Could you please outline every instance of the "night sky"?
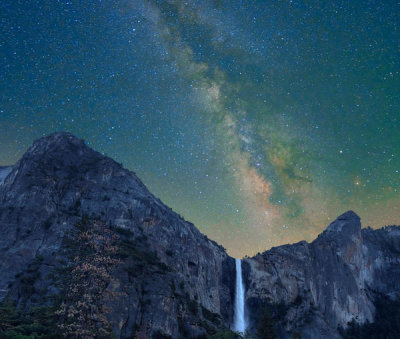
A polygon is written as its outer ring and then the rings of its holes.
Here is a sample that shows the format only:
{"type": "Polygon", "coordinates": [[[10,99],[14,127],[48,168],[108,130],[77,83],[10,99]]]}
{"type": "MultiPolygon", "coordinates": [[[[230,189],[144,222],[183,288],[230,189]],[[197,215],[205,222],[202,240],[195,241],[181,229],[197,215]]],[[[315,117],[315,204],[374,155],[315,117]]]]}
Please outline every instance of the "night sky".
{"type": "Polygon", "coordinates": [[[277,245],[312,239],[340,214],[350,209],[361,215],[363,226],[379,227],[390,224],[400,224],[400,16],[400,3],[396,1],[225,1],[55,0],[2,0],[0,4],[0,165],[10,165],[18,160],[35,139],[59,130],[69,131],[86,140],[91,147],[113,158],[137,174],[154,194],[235,256],[250,255],[277,245]]]}

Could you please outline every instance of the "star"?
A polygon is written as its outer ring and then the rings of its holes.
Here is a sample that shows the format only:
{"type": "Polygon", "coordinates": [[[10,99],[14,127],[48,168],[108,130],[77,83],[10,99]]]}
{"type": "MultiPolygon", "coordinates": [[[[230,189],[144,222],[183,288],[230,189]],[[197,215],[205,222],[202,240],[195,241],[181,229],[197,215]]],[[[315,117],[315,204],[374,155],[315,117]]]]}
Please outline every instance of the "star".
{"type": "Polygon", "coordinates": [[[0,98],[0,166],[16,163],[34,140],[57,130],[71,131],[100,153],[109,155],[135,173],[156,196],[238,257],[282,244],[310,240],[326,227],[326,223],[349,209],[355,210],[365,223],[374,226],[400,223],[398,185],[400,167],[398,133],[400,129],[398,92],[400,68],[397,43],[398,10],[396,2],[356,2],[339,10],[335,1],[318,8],[307,3],[271,1],[227,2],[176,0],[165,6],[159,1],[109,2],[59,1],[33,6],[29,2],[4,0],[1,47],[3,47],[0,98]]]}

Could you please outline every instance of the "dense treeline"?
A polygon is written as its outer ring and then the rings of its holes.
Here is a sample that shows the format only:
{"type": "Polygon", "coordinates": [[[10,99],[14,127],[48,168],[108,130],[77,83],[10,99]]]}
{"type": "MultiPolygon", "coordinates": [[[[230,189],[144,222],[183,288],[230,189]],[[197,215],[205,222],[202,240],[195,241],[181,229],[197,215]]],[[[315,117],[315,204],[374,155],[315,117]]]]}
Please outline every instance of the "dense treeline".
{"type": "Polygon", "coordinates": [[[111,328],[105,316],[106,312],[105,302],[107,298],[112,297],[106,288],[111,281],[111,271],[118,262],[117,254],[118,250],[117,243],[118,237],[102,223],[98,221],[92,221],[85,215],[75,226],[70,236],[65,239],[64,246],[68,259],[65,264],[60,266],[52,277],[60,293],[45,301],[43,307],[26,307],[25,303],[35,292],[34,286],[35,278],[39,276],[37,264],[38,260],[34,260],[34,270],[31,266],[22,276],[20,289],[24,294],[21,305],[16,306],[15,302],[7,297],[0,305],[0,338],[14,339],[43,338],[47,339],[64,337],[69,338],[104,338],[111,337],[111,328]]]}
{"type": "Polygon", "coordinates": [[[396,339],[400,338],[400,300],[393,300],[386,296],[382,295],[378,295],[375,300],[374,304],[376,308],[375,321],[372,323],[367,323],[362,325],[358,325],[353,321],[351,322],[346,330],[340,329],[341,335],[346,339],[361,339],[366,338],[375,339],[396,339]]]}
{"type": "Polygon", "coordinates": [[[55,339],[61,337],[58,333],[56,311],[56,307],[37,307],[33,308],[28,312],[23,312],[17,308],[14,302],[6,298],[0,305],[0,338],[9,339],[29,339],[38,338],[55,339]]]}

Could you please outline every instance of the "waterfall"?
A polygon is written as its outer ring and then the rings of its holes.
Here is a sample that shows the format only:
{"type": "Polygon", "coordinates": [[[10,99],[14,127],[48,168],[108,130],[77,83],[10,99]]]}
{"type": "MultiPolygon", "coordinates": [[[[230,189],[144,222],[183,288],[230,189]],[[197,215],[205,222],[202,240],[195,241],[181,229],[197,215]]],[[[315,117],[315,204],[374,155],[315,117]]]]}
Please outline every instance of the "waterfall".
{"type": "Polygon", "coordinates": [[[244,333],[246,329],[245,319],[244,312],[244,287],[242,279],[242,274],[241,259],[235,259],[236,267],[236,285],[235,292],[234,315],[234,319],[233,330],[237,332],[244,333]]]}

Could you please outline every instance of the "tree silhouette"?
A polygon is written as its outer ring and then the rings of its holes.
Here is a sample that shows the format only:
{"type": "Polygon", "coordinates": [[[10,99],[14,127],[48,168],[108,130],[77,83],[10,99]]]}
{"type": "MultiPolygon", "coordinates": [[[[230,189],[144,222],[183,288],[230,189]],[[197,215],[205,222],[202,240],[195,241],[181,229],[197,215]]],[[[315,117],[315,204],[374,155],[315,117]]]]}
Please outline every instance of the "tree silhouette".
{"type": "Polygon", "coordinates": [[[265,305],[262,310],[259,318],[257,324],[257,336],[261,339],[275,339],[276,337],[274,329],[274,321],[270,312],[269,308],[265,305]]]}

